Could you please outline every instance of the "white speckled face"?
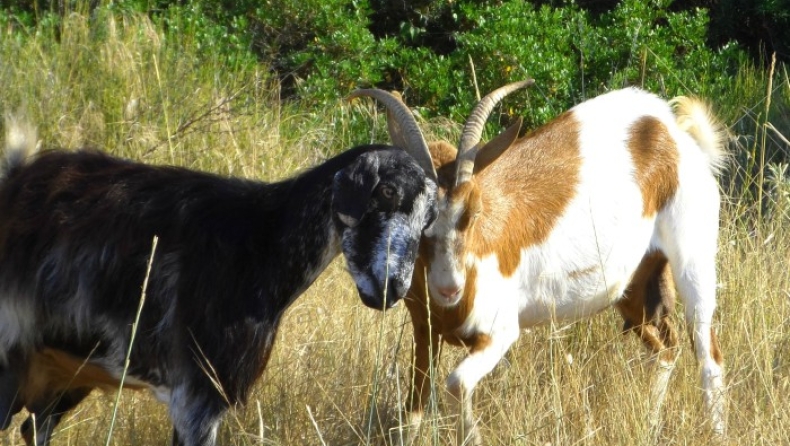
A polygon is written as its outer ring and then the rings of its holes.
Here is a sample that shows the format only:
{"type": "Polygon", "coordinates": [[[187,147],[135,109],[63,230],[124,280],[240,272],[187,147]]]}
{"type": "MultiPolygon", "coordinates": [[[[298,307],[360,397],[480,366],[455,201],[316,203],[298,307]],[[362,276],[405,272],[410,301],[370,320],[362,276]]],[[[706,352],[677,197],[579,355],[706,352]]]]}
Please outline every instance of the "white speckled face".
{"type": "Polygon", "coordinates": [[[353,163],[335,175],[333,190],[333,220],[337,231],[341,236],[341,246],[349,271],[356,283],[363,304],[376,309],[387,309],[404,297],[410,284],[422,231],[434,221],[436,214],[436,185],[409,154],[399,149],[366,152],[353,163]]]}
{"type": "Polygon", "coordinates": [[[435,202],[435,185],[430,181],[426,181],[424,191],[415,197],[411,206],[391,213],[376,211],[369,212],[357,227],[344,229],[342,243],[349,270],[356,283],[363,302],[371,308],[386,309],[395,305],[406,293],[410,284],[419,242],[423,229],[433,221],[435,202]]]}

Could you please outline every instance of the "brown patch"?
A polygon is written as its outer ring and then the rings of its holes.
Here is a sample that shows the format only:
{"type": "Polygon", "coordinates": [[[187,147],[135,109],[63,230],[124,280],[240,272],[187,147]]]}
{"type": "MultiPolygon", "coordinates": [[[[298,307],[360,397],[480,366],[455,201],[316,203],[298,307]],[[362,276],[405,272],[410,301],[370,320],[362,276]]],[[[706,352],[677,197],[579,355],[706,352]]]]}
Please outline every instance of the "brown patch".
{"type": "Polygon", "coordinates": [[[467,339],[466,340],[466,344],[469,349],[470,355],[480,351],[484,350],[491,345],[492,341],[490,335],[478,333],[467,339]]]}
{"type": "Polygon", "coordinates": [[[455,146],[446,141],[437,141],[429,143],[429,151],[435,168],[438,169],[449,164],[453,163],[457,155],[457,150],[455,146]]]}
{"type": "Polygon", "coordinates": [[[654,117],[645,116],[641,118],[631,127],[628,143],[628,148],[632,156],[636,171],[635,175],[643,198],[643,211],[642,215],[646,217],[654,215],[663,208],[674,195],[678,187],[678,154],[677,147],[664,124],[654,117]]]}
{"type": "MultiPolygon", "coordinates": [[[[579,124],[571,112],[567,112],[550,123],[519,140],[487,169],[476,175],[471,183],[477,188],[482,212],[473,228],[464,235],[466,245],[473,248],[472,254],[480,258],[495,253],[498,259],[500,272],[506,277],[512,276],[519,264],[522,249],[539,244],[546,240],[568,204],[575,195],[581,163],[578,138],[579,124]]],[[[467,197],[476,198],[475,194],[469,193],[467,197]]],[[[475,206],[467,202],[470,207],[475,206]]]]}
{"type": "MultiPolygon", "coordinates": [[[[24,401],[32,402],[55,395],[68,389],[87,388],[117,389],[120,383],[118,379],[112,376],[104,369],[79,358],[59,350],[46,348],[34,353],[29,360],[27,373],[21,388],[21,395],[24,401]]],[[[125,384],[125,388],[139,389],[143,386],[125,384]]]]}
{"type": "Polygon", "coordinates": [[[711,355],[713,359],[719,366],[723,365],[723,356],[719,346],[718,337],[712,327],[711,330],[711,355]]]}
{"type": "Polygon", "coordinates": [[[454,183],[455,169],[455,165],[454,161],[457,154],[457,150],[451,143],[444,141],[437,141],[429,144],[429,150],[434,166],[437,172],[438,185],[446,191],[454,183]]]}
{"type": "Polygon", "coordinates": [[[589,267],[579,270],[575,270],[568,273],[568,279],[577,279],[591,274],[599,270],[599,267],[595,266],[591,266],[593,267],[589,267]]]}
{"type": "Polygon", "coordinates": [[[675,348],[678,344],[677,333],[669,318],[674,308],[675,302],[674,286],[666,257],[660,252],[654,252],[644,256],[632,279],[625,291],[622,299],[615,304],[625,321],[623,331],[634,331],[640,338],[648,351],[665,361],[673,361],[677,353],[675,348]]]}

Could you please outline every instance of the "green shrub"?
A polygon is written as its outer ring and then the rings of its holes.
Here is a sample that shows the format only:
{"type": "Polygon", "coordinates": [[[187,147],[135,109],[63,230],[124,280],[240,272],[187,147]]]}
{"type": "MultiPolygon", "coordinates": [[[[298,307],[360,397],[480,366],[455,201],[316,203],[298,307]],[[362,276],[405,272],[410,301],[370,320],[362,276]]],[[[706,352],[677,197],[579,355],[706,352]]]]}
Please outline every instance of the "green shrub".
{"type": "Polygon", "coordinates": [[[457,50],[445,55],[438,55],[426,47],[401,46],[397,53],[389,56],[388,65],[397,67],[400,80],[411,102],[427,105],[429,109],[457,120],[463,117],[475,100],[470,60],[475,64],[477,81],[482,93],[505,83],[529,77],[535,78],[537,83],[527,105],[515,107],[513,111],[525,113],[528,125],[533,126],[544,122],[574,104],[607,90],[635,84],[667,96],[690,93],[713,96],[725,94],[732,76],[745,58],[734,44],[715,51],[705,46],[708,17],[704,11],[671,12],[667,0],[623,0],[611,11],[593,15],[573,5],[561,7],[542,6],[537,8],[520,0],[490,4],[467,1],[456,2],[458,22],[473,25],[457,36],[457,50]]]}
{"type": "MultiPolygon", "coordinates": [[[[733,43],[714,50],[707,46],[708,16],[706,9],[674,8],[671,0],[621,0],[594,12],[571,1],[475,0],[440,1],[422,0],[408,4],[381,0],[115,0],[105,10],[120,15],[143,11],[164,27],[167,39],[195,45],[207,54],[220,54],[228,65],[237,66],[260,61],[280,79],[283,98],[298,98],[313,105],[338,100],[354,88],[372,86],[403,91],[408,104],[420,106],[426,117],[443,116],[460,122],[475,101],[475,75],[481,94],[507,82],[532,77],[538,82],[528,93],[517,94],[499,110],[503,115],[524,114],[529,127],[541,124],[572,105],[607,90],[629,85],[641,86],[666,96],[689,93],[720,98],[729,96],[731,79],[746,60],[745,53],[733,43]]],[[[32,0],[7,7],[0,20],[20,27],[35,21],[37,32],[58,32],[58,16],[41,0],[32,0]]],[[[95,8],[95,2],[72,0],[57,3],[67,9],[84,10],[95,8]]]]}

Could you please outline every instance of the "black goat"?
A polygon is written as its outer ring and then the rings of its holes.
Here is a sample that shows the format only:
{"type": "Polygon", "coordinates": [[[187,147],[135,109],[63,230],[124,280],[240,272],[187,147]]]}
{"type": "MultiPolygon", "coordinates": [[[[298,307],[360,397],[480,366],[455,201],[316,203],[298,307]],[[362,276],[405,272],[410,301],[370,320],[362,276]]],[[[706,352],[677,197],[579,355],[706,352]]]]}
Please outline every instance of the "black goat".
{"type": "Polygon", "coordinates": [[[180,168],[145,165],[86,150],[71,152],[54,150],[28,156],[8,137],[6,161],[0,164],[0,428],[6,429],[12,416],[24,407],[37,416],[28,418],[21,429],[28,445],[45,446],[64,412],[76,406],[94,388],[118,387],[154,236],[159,237],[126,381],[127,387],[151,389],[168,406],[174,427],[174,445],[213,445],[220,420],[229,406],[243,401],[267,363],[282,314],[342,249],[364,304],[379,309],[389,308],[407,293],[421,231],[436,218],[435,175],[426,146],[414,120],[404,106],[401,125],[416,132],[406,148],[372,145],[353,148],[292,179],[272,184],[216,176],[180,168]]]}

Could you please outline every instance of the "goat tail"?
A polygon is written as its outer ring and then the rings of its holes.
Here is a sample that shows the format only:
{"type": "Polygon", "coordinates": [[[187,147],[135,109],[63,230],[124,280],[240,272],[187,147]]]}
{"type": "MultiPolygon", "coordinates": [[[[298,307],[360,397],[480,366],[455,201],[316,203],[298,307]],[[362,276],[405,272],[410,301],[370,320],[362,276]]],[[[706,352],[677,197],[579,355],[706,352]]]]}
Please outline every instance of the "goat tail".
{"type": "Polygon", "coordinates": [[[713,114],[708,104],[700,99],[680,96],[671,100],[670,104],[673,108],[677,123],[681,130],[689,134],[695,141],[708,158],[711,170],[715,173],[719,173],[726,163],[728,156],[725,146],[726,138],[726,131],[713,114]]]}
{"type": "Polygon", "coordinates": [[[37,132],[35,127],[29,122],[21,118],[9,115],[5,120],[6,133],[5,138],[5,154],[4,158],[0,160],[0,181],[4,178],[13,170],[25,164],[28,158],[35,154],[37,150],[37,132]]]}

